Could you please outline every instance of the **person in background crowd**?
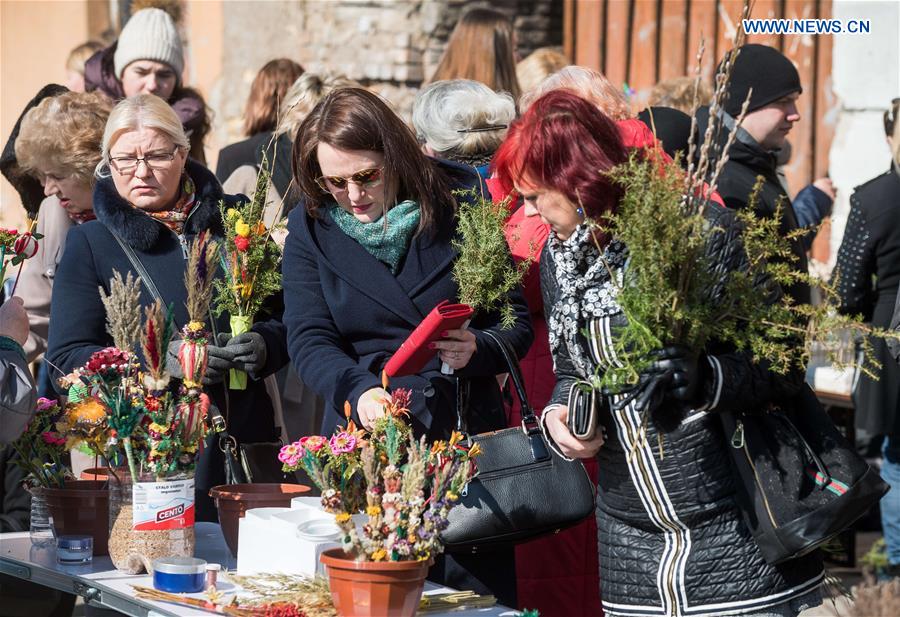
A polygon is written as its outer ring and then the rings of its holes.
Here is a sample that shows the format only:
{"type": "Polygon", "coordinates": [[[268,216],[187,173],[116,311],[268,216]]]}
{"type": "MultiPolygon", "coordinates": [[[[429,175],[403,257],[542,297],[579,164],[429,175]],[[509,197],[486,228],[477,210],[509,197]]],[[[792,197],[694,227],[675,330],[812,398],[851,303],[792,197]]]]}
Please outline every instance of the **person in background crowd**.
{"type": "Polygon", "coordinates": [[[202,164],[206,163],[204,140],[211,127],[211,122],[205,101],[199,92],[184,86],[182,82],[184,59],[181,38],[174,20],[167,12],[156,8],[146,8],[133,13],[123,29],[118,40],[109,47],[98,52],[87,61],[84,74],[86,91],[100,90],[114,101],[140,94],[153,94],[168,102],[176,112],[190,141],[189,156],[202,164]]]}
{"type": "MultiPolygon", "coordinates": [[[[801,238],[804,248],[809,252],[816,237],[819,224],[830,215],[836,195],[834,187],[830,178],[826,176],[817,179],[799,191],[793,199],[792,204],[799,228],[809,230],[801,238]]],[[[792,147],[789,140],[785,140],[784,144],[777,153],[777,168],[776,172],[785,192],[790,193],[786,175],[785,168],[790,161],[792,153],[792,147]]]]}
{"type": "Polygon", "coordinates": [[[456,79],[432,82],[417,94],[413,107],[412,124],[425,153],[431,156],[450,160],[474,167],[485,179],[490,160],[505,136],[509,124],[516,116],[515,103],[509,93],[497,93],[482,83],[473,80],[456,79]]]}
{"type": "Polygon", "coordinates": [[[248,165],[259,166],[260,152],[265,150],[279,124],[280,112],[285,106],[286,95],[289,89],[304,72],[303,66],[287,58],[279,58],[267,62],[256,75],[252,83],[244,112],[243,132],[246,139],[227,146],[219,152],[216,168],[216,176],[223,185],[237,168],[248,165]]]}
{"type": "Polygon", "coordinates": [[[554,73],[571,64],[567,56],[555,47],[543,47],[535,50],[524,59],[518,62],[516,69],[517,78],[522,94],[526,93],[533,89],[542,81],[554,73]]]}
{"type": "Polygon", "coordinates": [[[9,443],[18,438],[33,415],[37,398],[36,386],[27,365],[23,345],[28,337],[28,318],[21,298],[15,295],[0,306],[0,445],[9,443]]]}
{"type": "MultiPolygon", "coordinates": [[[[471,168],[429,158],[420,150],[413,133],[379,97],[363,89],[345,88],[331,92],[302,123],[295,140],[293,158],[294,177],[303,195],[303,206],[291,211],[282,267],[288,347],[299,377],[325,399],[324,436],[346,422],[343,409],[348,402],[355,423],[368,428],[383,412],[383,400],[391,396],[382,386],[381,372],[390,357],[428,313],[443,300],[458,301],[452,267],[457,254],[451,243],[456,231],[454,188],[476,188],[481,180],[471,168]]],[[[416,375],[392,378],[390,387],[411,389],[410,421],[415,434],[434,439],[446,438],[457,424],[456,379],[440,373],[441,360],[470,384],[469,429],[474,433],[506,428],[506,417],[496,375],[508,371],[497,344],[483,331],[488,329],[505,338],[520,358],[533,340],[522,295],[517,291],[510,294],[516,321],[510,328],[501,328],[499,312],[476,314],[468,329],[449,330],[433,345],[438,354],[416,375]]],[[[515,603],[515,575],[512,548],[438,557],[431,573],[433,579],[456,588],[495,595],[502,605],[515,603]]]]}
{"type": "Polygon", "coordinates": [[[85,65],[89,58],[99,51],[103,49],[104,45],[98,41],[88,41],[74,48],[70,53],[66,62],[66,85],[70,91],[77,92],[85,92],[85,87],[84,73],[85,71],[85,65]]]}
{"type": "MultiPolygon", "coordinates": [[[[723,124],[719,149],[723,148],[748,94],[752,90],[746,115],[727,154],[728,158],[718,179],[717,190],[728,208],[741,209],[748,207],[751,194],[759,176],[763,177],[764,181],[755,204],[755,215],[764,218],[779,216],[780,233],[785,237],[799,227],[791,201],[776,173],[777,162],[776,153],[783,145],[788,134],[800,117],[797,107],[797,101],[802,91],[799,74],[792,62],[775,48],[757,44],[743,45],[733,65],[727,98],[720,113],[720,119],[723,124]]],[[[793,238],[790,246],[796,259],[790,263],[802,274],[808,270],[805,246],[799,238],[793,238]]],[[[810,287],[802,282],[785,290],[796,302],[808,304],[811,299],[810,287]]],[[[697,110],[698,135],[704,135],[709,119],[709,107],[703,107],[697,110]]]]}
{"type": "Polygon", "coordinates": [[[638,113],[637,118],[649,128],[662,145],[664,151],[674,160],[680,155],[679,163],[686,169],[688,165],[689,143],[691,132],[691,117],[680,110],[666,107],[655,106],[649,107],[638,113]]]}
{"type": "MultiPolygon", "coordinates": [[[[709,616],[728,614],[792,616],[821,602],[822,558],[817,553],[773,567],[764,561],[735,502],[731,467],[720,463],[728,456],[715,410],[739,404],[748,409],[764,409],[782,396],[798,392],[804,381],[800,371],[780,376],[752,363],[750,354],[728,349],[708,349],[715,362],[674,349],[667,350],[652,369],[676,371],[661,409],[678,419],[683,408],[690,414],[667,435],[664,457],[655,446],[659,434],[655,422],[646,423],[646,437],[636,436],[643,419],[632,403],[617,412],[602,404],[599,422],[606,429],[587,442],[574,438],[566,426],[568,394],[573,386],[604,371],[625,317],[615,300],[629,249],[617,241],[596,235],[587,221],[615,211],[623,193],[602,172],[627,161],[629,154],[619,126],[584,99],[562,90],[541,97],[515,122],[494,160],[497,177],[534,207],[552,230],[541,257],[541,280],[557,383],[541,420],[549,441],[566,456],[599,459],[597,512],[603,607],[611,615],[690,614],[709,616]],[[585,333],[589,331],[608,334],[592,342],[585,333]]],[[[707,212],[712,223],[728,229],[736,225],[734,213],[712,202],[707,212]]],[[[648,130],[640,150],[656,144],[648,130]]]]}
{"type": "Polygon", "coordinates": [[[42,183],[46,197],[40,206],[36,231],[43,236],[36,256],[25,263],[17,288],[24,299],[30,325],[30,332],[24,348],[30,362],[46,351],[50,317],[50,309],[54,278],[64,251],[66,237],[70,227],[94,218],[92,196],[95,169],[100,160],[101,139],[112,104],[100,93],[68,92],[46,98],[24,116],[14,147],[21,172],[30,174],[42,183]]]}
{"type": "Polygon", "coordinates": [[[712,99],[713,91],[707,81],[701,79],[698,85],[693,77],[683,76],[660,81],[652,89],[647,103],[648,107],[663,107],[675,109],[689,115],[693,112],[695,100],[695,88],[697,106],[709,105],[712,99]]]}
{"type": "MultiPolygon", "coordinates": [[[[875,327],[890,328],[900,283],[900,122],[896,121],[900,108],[900,99],[894,99],[890,110],[886,112],[884,126],[892,156],[890,167],[885,173],[854,189],[850,200],[851,206],[833,277],[841,300],[840,310],[846,314],[861,315],[875,327]]],[[[900,367],[892,359],[884,339],[874,337],[870,340],[873,350],[873,358],[881,367],[875,379],[861,372],[855,396],[856,424],[870,435],[885,435],[881,475],[893,487],[880,502],[882,523],[889,564],[889,574],[900,577],[900,367]]]]}
{"type": "MultiPolygon", "coordinates": [[[[144,94],[122,100],[111,112],[102,139],[102,159],[94,192],[95,220],[71,229],[53,288],[48,356],[51,363],[67,373],[85,364],[94,352],[113,344],[105,323],[105,313],[98,288],[108,291],[113,272],[138,274],[140,263],[145,271],[140,298],[142,307],[154,303],[151,280],[165,305],[174,307],[174,321],[178,331],[187,323],[184,250],[199,233],[207,232],[220,239],[223,234],[220,201],[227,207],[239,198],[224,194],[212,173],[187,157],[189,144],[177,115],[160,97],[144,94]]],[[[229,432],[239,442],[271,442],[277,440],[272,405],[262,379],[282,367],[287,360],[282,324],[262,313],[248,333],[208,346],[207,392],[227,420],[229,432]],[[247,371],[249,378],[246,390],[226,390],[222,383],[225,373],[231,368],[247,371]]],[[[196,503],[198,520],[216,520],[216,510],[207,493],[212,486],[224,483],[223,454],[215,444],[207,444],[196,470],[196,503]]],[[[181,372],[175,360],[180,342],[174,340],[169,350],[169,372],[178,378],[181,372]]],[[[214,335],[230,331],[227,313],[209,325],[214,335]]]]}
{"type": "Polygon", "coordinates": [[[592,103],[606,115],[615,120],[624,120],[633,116],[625,96],[601,73],[592,69],[573,65],[563,68],[547,78],[523,96],[519,102],[520,107],[523,112],[536,100],[548,92],[561,89],[570,91],[592,103]]]}
{"type": "Polygon", "coordinates": [[[22,121],[29,111],[45,99],[68,91],[66,87],[56,84],[48,84],[42,88],[27,104],[17,120],[0,156],[0,171],[3,175],[17,191],[22,205],[30,219],[37,219],[40,206],[45,198],[43,185],[36,177],[23,171],[20,166],[16,156],[15,147],[21,127],[22,121]]]}
{"type": "MultiPolygon", "coordinates": [[[[292,182],[291,157],[293,138],[304,118],[310,113],[317,103],[333,90],[342,87],[361,87],[360,83],[339,75],[306,73],[295,81],[285,93],[273,132],[260,134],[266,137],[258,142],[253,161],[239,166],[222,181],[223,189],[230,194],[244,194],[252,197],[255,192],[257,176],[264,154],[269,163],[272,175],[267,194],[264,221],[270,225],[285,217],[296,204],[298,197],[298,189],[292,182]]],[[[277,240],[283,245],[283,233],[277,233],[277,240]]]]}
{"type": "Polygon", "coordinates": [[[455,26],[437,69],[431,78],[431,82],[456,79],[468,79],[481,82],[497,92],[507,92],[517,101],[522,93],[516,76],[517,48],[515,31],[512,20],[501,12],[487,8],[476,8],[466,12],[455,26]]]}

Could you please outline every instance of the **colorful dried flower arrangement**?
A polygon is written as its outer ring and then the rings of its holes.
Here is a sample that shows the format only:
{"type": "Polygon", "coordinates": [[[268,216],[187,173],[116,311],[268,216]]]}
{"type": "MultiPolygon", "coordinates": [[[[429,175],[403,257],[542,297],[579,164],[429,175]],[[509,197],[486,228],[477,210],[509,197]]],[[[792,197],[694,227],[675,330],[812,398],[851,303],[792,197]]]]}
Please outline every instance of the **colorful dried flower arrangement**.
{"type": "Polygon", "coordinates": [[[191,472],[206,432],[205,418],[210,404],[201,384],[206,368],[206,347],[209,335],[205,329],[219,245],[202,234],[192,243],[185,280],[189,321],[182,330],[183,341],[177,358],[184,378],[176,384],[167,367],[166,356],[175,332],[172,306],[165,308],[160,300],[144,308],[144,321],[140,321],[140,279],[114,272],[108,295],[100,291],[107,313],[107,328],[113,338],[114,346],[96,351],[84,365],[60,381],[69,387],[70,402],[57,427],[68,437],[70,448],[80,442],[87,444],[96,455],[115,461],[118,450],[123,454],[133,481],[137,481],[142,472],[149,472],[158,478],[191,472]]]}
{"type": "Polygon", "coordinates": [[[66,450],[66,438],[55,428],[62,411],[57,401],[41,397],[37,401],[35,413],[22,435],[10,444],[18,456],[11,460],[26,473],[25,481],[30,487],[63,488],[66,480],[74,477],[63,461],[66,450]]]}
{"type": "Polygon", "coordinates": [[[476,472],[474,459],[480,452],[477,444],[470,448],[464,445],[462,434],[454,432],[448,441],[436,441],[429,447],[424,437],[416,440],[406,419],[411,395],[410,390],[398,389],[392,393],[392,399],[383,401],[385,414],[376,421],[370,433],[358,430],[351,420],[331,437],[310,436],[283,447],[279,457],[285,471],[295,471],[302,467],[322,492],[322,504],[325,510],[334,513],[336,522],[342,532],[342,547],[346,553],[361,561],[398,561],[427,560],[443,551],[439,532],[446,528],[449,511],[458,501],[461,491],[476,472]],[[365,522],[358,528],[353,515],[364,513],[365,522]]]}
{"type": "MultiPolygon", "coordinates": [[[[224,202],[220,203],[225,229],[225,239],[221,253],[221,264],[224,274],[224,280],[216,280],[216,316],[228,311],[230,316],[231,336],[237,336],[249,331],[255,317],[267,299],[281,289],[281,276],[280,271],[281,249],[272,237],[273,229],[266,226],[263,220],[267,191],[270,175],[267,162],[264,158],[257,180],[256,189],[252,200],[226,209],[224,202]]],[[[229,374],[229,388],[241,390],[246,389],[247,375],[243,371],[231,370],[229,374]]]]}

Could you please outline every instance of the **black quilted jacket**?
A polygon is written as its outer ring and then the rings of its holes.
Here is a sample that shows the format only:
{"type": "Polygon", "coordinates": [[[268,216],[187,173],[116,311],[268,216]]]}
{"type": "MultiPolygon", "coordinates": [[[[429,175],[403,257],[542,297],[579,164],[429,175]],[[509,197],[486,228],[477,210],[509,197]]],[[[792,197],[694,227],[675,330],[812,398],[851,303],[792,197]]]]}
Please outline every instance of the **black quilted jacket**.
{"type": "MultiPolygon", "coordinates": [[[[822,582],[822,565],[817,554],[776,567],[764,563],[733,499],[735,489],[726,437],[715,411],[726,408],[763,409],[772,401],[796,393],[802,383],[802,375],[779,376],[752,362],[748,355],[723,348],[709,348],[710,377],[706,385],[707,409],[690,412],[678,429],[663,436],[661,453],[656,429],[649,422],[645,440],[637,439],[643,418],[631,405],[620,411],[605,410],[600,418],[609,436],[597,456],[600,465],[597,514],[603,608],[609,615],[722,615],[755,612],[810,593],[822,582]]],[[[712,222],[728,230],[708,249],[722,268],[741,268],[741,251],[733,241],[737,229],[733,213],[718,206],[708,214],[712,222]]],[[[600,345],[585,345],[593,362],[602,368],[615,360],[612,342],[626,318],[620,313],[582,325],[599,339],[600,345]]],[[[565,405],[569,389],[577,377],[565,349],[554,357],[557,383],[551,403],[565,405]]],[[[546,307],[553,306],[558,294],[552,257],[546,247],[541,260],[541,283],[546,307]]]]}

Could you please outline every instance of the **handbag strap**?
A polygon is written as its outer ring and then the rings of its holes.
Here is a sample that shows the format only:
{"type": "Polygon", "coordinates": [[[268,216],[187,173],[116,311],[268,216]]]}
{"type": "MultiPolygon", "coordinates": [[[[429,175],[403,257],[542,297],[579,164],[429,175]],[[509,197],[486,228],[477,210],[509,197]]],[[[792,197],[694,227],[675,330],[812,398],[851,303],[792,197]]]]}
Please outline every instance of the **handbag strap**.
{"type": "Polygon", "coordinates": [[[524,379],[521,372],[521,368],[514,354],[507,341],[496,333],[490,330],[481,331],[494,341],[498,346],[508,367],[511,378],[518,397],[520,401],[522,420],[523,426],[530,424],[539,424],[533,409],[529,402],[524,385],[524,379]]]}
{"type": "Polygon", "coordinates": [[[522,429],[529,441],[533,458],[537,461],[549,460],[551,456],[538,420],[528,400],[520,367],[513,351],[505,339],[491,330],[482,330],[486,335],[498,345],[506,363],[520,402],[522,420],[521,425],[522,429]]]}
{"type": "MultiPolygon", "coordinates": [[[[152,297],[157,300],[165,306],[165,303],[154,281],[144,265],[131,246],[126,243],[119,235],[118,233],[110,229],[110,232],[137,273],[146,288],[152,297]]],[[[180,327],[176,322],[175,327],[180,329],[180,327]]]]}

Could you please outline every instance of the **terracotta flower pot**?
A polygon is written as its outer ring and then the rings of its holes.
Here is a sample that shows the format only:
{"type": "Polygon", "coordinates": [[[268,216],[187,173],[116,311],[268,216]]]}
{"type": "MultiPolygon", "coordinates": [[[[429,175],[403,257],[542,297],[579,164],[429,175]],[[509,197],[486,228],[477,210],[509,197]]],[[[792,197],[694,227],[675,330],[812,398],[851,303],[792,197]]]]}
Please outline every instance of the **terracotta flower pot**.
{"type": "Polygon", "coordinates": [[[42,490],[45,495],[55,534],[60,535],[84,534],[93,536],[93,554],[97,556],[108,555],[109,519],[108,509],[109,503],[109,495],[106,480],[70,480],[65,483],[65,488],[46,488],[42,490]]]}
{"type": "Polygon", "coordinates": [[[79,480],[87,480],[106,481],[109,476],[109,469],[105,467],[92,467],[83,470],[79,475],[79,480]]]}
{"type": "Polygon", "coordinates": [[[413,617],[418,609],[430,563],[425,561],[375,562],[359,562],[347,557],[343,549],[329,549],[321,554],[320,560],[326,567],[331,593],[338,615],[345,617],[364,617],[375,615],[386,617],[413,617]]]}
{"type": "Polygon", "coordinates": [[[296,484],[274,483],[260,483],[258,484],[236,484],[215,486],[210,490],[209,494],[215,501],[218,511],[219,521],[227,543],[233,555],[237,556],[238,543],[239,519],[243,518],[247,510],[255,508],[268,507],[289,507],[292,499],[311,490],[308,486],[296,484]]]}

